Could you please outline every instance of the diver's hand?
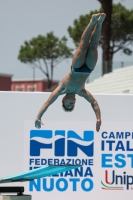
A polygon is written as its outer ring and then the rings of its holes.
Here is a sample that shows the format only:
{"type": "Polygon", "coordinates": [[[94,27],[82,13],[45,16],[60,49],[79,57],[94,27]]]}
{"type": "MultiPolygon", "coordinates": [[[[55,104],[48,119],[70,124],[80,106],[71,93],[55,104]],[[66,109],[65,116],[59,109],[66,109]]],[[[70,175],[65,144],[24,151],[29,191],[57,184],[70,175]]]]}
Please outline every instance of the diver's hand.
{"type": "Polygon", "coordinates": [[[36,118],[35,123],[35,127],[39,129],[41,128],[41,125],[44,125],[41,119],[36,118]]]}
{"type": "Polygon", "coordinates": [[[97,120],[96,125],[96,131],[99,132],[101,124],[101,120],[97,120]]]}

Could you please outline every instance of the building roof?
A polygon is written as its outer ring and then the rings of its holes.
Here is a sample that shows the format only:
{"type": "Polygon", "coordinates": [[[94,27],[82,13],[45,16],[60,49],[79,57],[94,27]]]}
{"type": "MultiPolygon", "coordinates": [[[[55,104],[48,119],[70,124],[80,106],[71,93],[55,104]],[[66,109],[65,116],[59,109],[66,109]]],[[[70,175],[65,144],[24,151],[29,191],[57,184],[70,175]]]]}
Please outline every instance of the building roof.
{"type": "Polygon", "coordinates": [[[133,94],[133,65],[131,66],[125,67],[123,68],[115,69],[113,72],[106,74],[99,78],[94,80],[95,81],[86,84],[85,87],[88,90],[93,93],[104,93],[117,94],[128,93],[133,94]]]}
{"type": "MultiPolygon", "coordinates": [[[[36,78],[33,80],[33,78],[22,78],[14,79],[13,77],[12,82],[29,82],[27,81],[31,82],[32,80],[32,82],[35,81],[46,81],[47,83],[47,79],[41,78],[36,78]]],[[[60,81],[54,80],[52,81],[54,82],[58,82],[60,81]]]]}
{"type": "Polygon", "coordinates": [[[0,76],[5,77],[11,77],[14,76],[10,74],[0,73],[0,76]]]}

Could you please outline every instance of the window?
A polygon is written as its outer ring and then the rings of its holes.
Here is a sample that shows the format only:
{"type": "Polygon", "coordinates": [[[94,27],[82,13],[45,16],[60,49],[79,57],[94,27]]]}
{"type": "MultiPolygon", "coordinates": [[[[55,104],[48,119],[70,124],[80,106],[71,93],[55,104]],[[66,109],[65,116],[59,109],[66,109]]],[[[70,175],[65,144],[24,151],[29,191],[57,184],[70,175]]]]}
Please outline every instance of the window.
{"type": "Polygon", "coordinates": [[[36,84],[32,85],[28,85],[27,87],[27,91],[32,92],[36,91],[36,84]]]}
{"type": "Polygon", "coordinates": [[[25,89],[24,85],[16,85],[15,87],[15,91],[25,91],[25,89]]]}

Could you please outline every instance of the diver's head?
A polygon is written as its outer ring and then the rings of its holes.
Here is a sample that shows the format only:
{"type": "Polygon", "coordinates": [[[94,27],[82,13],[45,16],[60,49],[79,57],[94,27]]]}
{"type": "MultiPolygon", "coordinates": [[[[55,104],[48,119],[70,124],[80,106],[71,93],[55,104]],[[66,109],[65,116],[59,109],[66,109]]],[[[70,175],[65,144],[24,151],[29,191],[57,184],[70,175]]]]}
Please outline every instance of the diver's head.
{"type": "Polygon", "coordinates": [[[68,93],[63,97],[62,102],[62,106],[64,110],[64,111],[69,112],[73,111],[75,104],[76,99],[75,98],[75,94],[73,93],[68,93]]]}

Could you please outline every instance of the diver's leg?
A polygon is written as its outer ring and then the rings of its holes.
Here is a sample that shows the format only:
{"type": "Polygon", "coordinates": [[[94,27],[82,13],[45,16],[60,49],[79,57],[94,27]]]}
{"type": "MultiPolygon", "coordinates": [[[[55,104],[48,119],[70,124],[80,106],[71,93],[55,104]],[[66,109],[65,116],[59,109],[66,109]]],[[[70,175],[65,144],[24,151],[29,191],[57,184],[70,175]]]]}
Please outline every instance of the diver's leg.
{"type": "Polygon", "coordinates": [[[75,53],[73,57],[72,63],[72,67],[77,68],[81,67],[85,62],[86,55],[89,45],[89,40],[95,24],[96,24],[98,19],[100,15],[101,14],[94,14],[91,19],[90,22],[84,31],[81,37],[80,43],[78,48],[75,53]]]}
{"type": "Polygon", "coordinates": [[[86,56],[85,62],[88,67],[88,68],[93,70],[96,64],[98,57],[97,48],[98,46],[101,33],[102,24],[106,16],[104,13],[102,13],[98,20],[93,32],[91,36],[91,40],[86,56]]]}

